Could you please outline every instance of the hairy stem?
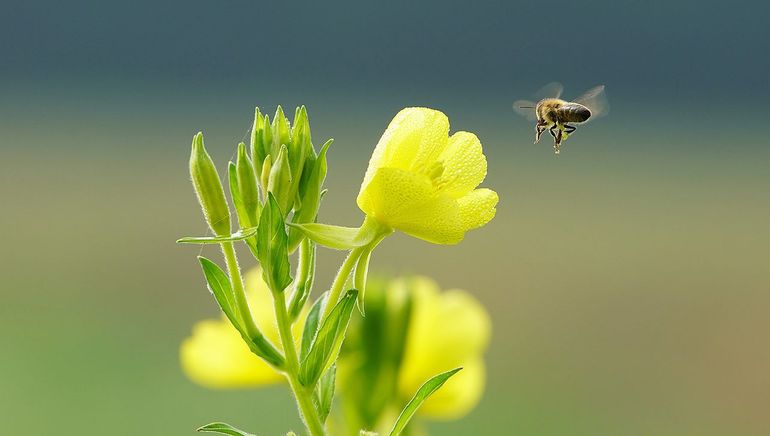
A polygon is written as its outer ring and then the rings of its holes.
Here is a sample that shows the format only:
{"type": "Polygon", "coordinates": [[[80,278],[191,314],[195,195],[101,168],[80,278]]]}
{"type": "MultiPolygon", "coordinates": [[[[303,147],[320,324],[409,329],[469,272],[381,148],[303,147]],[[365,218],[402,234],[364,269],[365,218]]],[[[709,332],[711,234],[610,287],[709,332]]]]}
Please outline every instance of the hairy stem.
{"type": "Polygon", "coordinates": [[[357,247],[350,251],[347,257],[341,266],[332,284],[327,298],[319,325],[321,325],[323,321],[330,313],[338,301],[343,288],[349,277],[359,258],[366,248],[366,246],[362,247],[357,247]]]}
{"type": "Polygon", "coordinates": [[[228,271],[233,288],[235,300],[240,318],[242,323],[250,337],[261,337],[262,335],[255,323],[248,305],[245,294],[243,282],[240,272],[235,251],[232,242],[225,242],[220,245],[225,258],[228,271]]]}
{"type": "Polygon", "coordinates": [[[283,292],[273,292],[273,297],[277,323],[286,359],[285,373],[298,404],[304,421],[309,431],[312,436],[321,436],[325,435],[324,426],[320,419],[312,400],[313,388],[303,386],[299,381],[299,362],[291,329],[291,322],[287,311],[285,297],[283,292]]]}

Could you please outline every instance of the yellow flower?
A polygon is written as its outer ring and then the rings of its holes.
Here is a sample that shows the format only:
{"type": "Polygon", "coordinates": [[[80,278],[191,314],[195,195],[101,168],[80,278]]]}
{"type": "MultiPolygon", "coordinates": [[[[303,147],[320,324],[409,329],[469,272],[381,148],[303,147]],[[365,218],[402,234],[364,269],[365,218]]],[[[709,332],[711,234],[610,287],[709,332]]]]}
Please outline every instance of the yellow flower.
{"type": "Polygon", "coordinates": [[[457,289],[448,290],[442,293],[434,281],[425,276],[394,282],[395,287],[404,286],[411,288],[413,304],[405,350],[398,381],[398,391],[403,401],[408,401],[426,380],[439,373],[459,367],[464,369],[451,378],[422,405],[418,413],[423,416],[434,419],[458,419],[473,409],[480,399],[485,385],[486,372],[483,355],[488,345],[491,333],[491,321],[484,307],[468,292],[457,289]]]}
{"type": "Polygon", "coordinates": [[[442,112],[426,108],[406,108],[399,112],[391,122],[375,148],[357,199],[357,204],[362,211],[382,224],[427,241],[440,244],[455,244],[462,240],[466,231],[483,226],[494,217],[498,196],[493,190],[476,188],[486,177],[487,165],[480,141],[473,133],[459,131],[449,137],[449,120],[442,112]]]}
{"type": "MultiPolygon", "coordinates": [[[[194,325],[192,336],[183,341],[180,348],[180,358],[183,371],[193,381],[201,385],[212,388],[256,387],[283,381],[284,377],[253,353],[223,314],[218,320],[204,320],[194,325]]],[[[258,326],[267,339],[279,346],[280,340],[273,308],[272,297],[259,268],[254,268],[245,275],[245,289],[253,317],[258,326]]],[[[303,313],[292,329],[296,341],[299,341],[305,317],[303,313]]]]}

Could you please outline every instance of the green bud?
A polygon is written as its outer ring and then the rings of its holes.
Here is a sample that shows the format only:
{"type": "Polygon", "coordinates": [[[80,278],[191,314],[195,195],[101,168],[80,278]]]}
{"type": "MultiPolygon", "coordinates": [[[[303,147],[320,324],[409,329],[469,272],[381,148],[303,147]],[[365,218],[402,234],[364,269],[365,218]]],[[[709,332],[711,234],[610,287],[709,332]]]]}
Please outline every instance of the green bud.
{"type": "Polygon", "coordinates": [[[262,132],[261,143],[262,148],[265,156],[274,155],[272,147],[273,139],[272,129],[269,116],[265,115],[264,118],[264,128],[260,131],[262,132]]]}
{"type": "Polygon", "coordinates": [[[240,143],[238,147],[238,152],[236,164],[237,180],[242,202],[250,221],[249,227],[256,225],[260,214],[259,192],[254,168],[250,159],[246,151],[246,147],[244,143],[240,143]]]}
{"type": "Polygon", "coordinates": [[[297,195],[303,170],[307,155],[307,146],[306,141],[309,141],[309,126],[306,108],[303,106],[296,111],[297,114],[294,120],[294,126],[292,132],[290,143],[288,148],[290,165],[292,169],[292,178],[293,184],[290,192],[290,196],[293,200],[297,195]]]}
{"type": "Polygon", "coordinates": [[[289,123],[285,116],[280,104],[276,111],[275,118],[272,125],[273,135],[273,146],[272,151],[275,156],[282,145],[288,145],[291,140],[289,123]]]}
{"type": "Polygon", "coordinates": [[[284,214],[291,210],[293,199],[290,195],[292,180],[287,147],[283,145],[270,171],[268,182],[268,192],[271,192],[275,197],[284,214]]]}
{"type": "Polygon", "coordinates": [[[264,195],[263,199],[266,203],[269,181],[269,177],[272,167],[272,155],[267,155],[262,164],[262,168],[259,180],[264,195]]]}
{"type": "Polygon", "coordinates": [[[201,132],[193,137],[190,161],[190,172],[193,185],[206,220],[214,233],[218,236],[230,235],[230,215],[223,188],[215,166],[211,158],[206,151],[203,141],[203,136],[201,132]]]}
{"type": "Polygon", "coordinates": [[[261,167],[264,160],[267,155],[263,146],[263,141],[265,126],[265,120],[258,107],[255,110],[255,115],[251,133],[250,146],[251,155],[255,166],[255,174],[258,178],[261,173],[262,167],[261,167]]]}
{"type": "MultiPolygon", "coordinates": [[[[319,209],[321,193],[326,175],[327,171],[327,164],[326,155],[329,147],[333,140],[330,139],[321,149],[317,159],[313,163],[313,167],[309,172],[307,178],[303,177],[304,181],[302,186],[303,190],[300,203],[300,209],[296,211],[291,222],[300,224],[311,223],[315,221],[319,209]]],[[[294,251],[304,235],[297,229],[293,227],[290,231],[289,246],[290,252],[294,251]]]]}

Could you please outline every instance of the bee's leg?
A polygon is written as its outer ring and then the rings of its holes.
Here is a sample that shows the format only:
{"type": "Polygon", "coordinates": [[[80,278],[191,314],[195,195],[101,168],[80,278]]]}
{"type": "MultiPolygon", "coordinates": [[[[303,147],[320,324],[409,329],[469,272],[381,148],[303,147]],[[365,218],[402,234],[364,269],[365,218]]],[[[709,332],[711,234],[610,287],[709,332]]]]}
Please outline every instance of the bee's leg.
{"type": "Polygon", "coordinates": [[[557,137],[557,133],[555,132],[555,128],[556,130],[558,126],[559,125],[555,124],[549,128],[549,132],[554,139],[555,141],[557,137]]]}
{"type": "Polygon", "coordinates": [[[549,130],[549,132],[554,139],[554,143],[553,147],[554,147],[555,154],[559,154],[560,147],[562,140],[562,131],[560,128],[559,129],[557,124],[554,124],[549,130]]]}
{"type": "Polygon", "coordinates": [[[546,128],[546,124],[544,120],[538,120],[536,126],[536,135],[534,143],[537,144],[539,141],[542,134],[545,130],[546,128]]]}

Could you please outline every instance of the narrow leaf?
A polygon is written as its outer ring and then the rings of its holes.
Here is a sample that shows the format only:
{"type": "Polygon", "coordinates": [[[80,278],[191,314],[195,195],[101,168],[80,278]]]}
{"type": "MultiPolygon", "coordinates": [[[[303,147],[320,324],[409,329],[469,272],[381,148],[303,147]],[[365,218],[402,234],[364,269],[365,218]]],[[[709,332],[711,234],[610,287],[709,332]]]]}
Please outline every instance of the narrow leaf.
{"type": "Polygon", "coordinates": [[[333,364],[323,375],[320,379],[318,385],[315,390],[313,398],[316,407],[319,413],[321,422],[325,422],[331,410],[335,390],[336,368],[336,364],[333,364]]]}
{"type": "Polygon", "coordinates": [[[344,339],[350,317],[358,294],[358,290],[352,289],[338,302],[326,319],[322,323],[306,357],[302,362],[299,377],[302,384],[306,386],[313,386],[323,372],[327,370],[335,360],[344,339]]]}
{"type": "Polygon", "coordinates": [[[357,263],[354,278],[354,287],[360,290],[360,296],[357,300],[358,309],[362,315],[365,315],[364,298],[365,300],[366,284],[371,254],[374,247],[367,248],[362,254],[357,263]]]}
{"type": "Polygon", "coordinates": [[[291,283],[290,266],[288,258],[288,238],[284,223],[284,217],[276,200],[272,193],[268,193],[268,199],[262,211],[257,236],[258,257],[263,270],[263,278],[272,290],[282,291],[291,283]]]}
{"type": "Polygon", "coordinates": [[[457,368],[452,370],[439,374],[431,378],[420,387],[415,395],[406,405],[399,416],[390,434],[392,436],[397,436],[402,433],[413,416],[426,399],[441,387],[449,378],[463,368],[457,368]]]}
{"type": "Polygon", "coordinates": [[[197,429],[197,432],[205,432],[222,434],[232,436],[255,436],[255,435],[236,428],[228,424],[220,422],[215,422],[203,426],[197,429]]]}
{"type": "Polygon", "coordinates": [[[328,296],[328,292],[326,292],[315,302],[309,312],[305,322],[301,341],[300,356],[300,361],[302,361],[306,358],[317,332],[321,314],[325,301],[328,296]]]}
{"type": "Polygon", "coordinates": [[[302,232],[305,236],[319,244],[331,248],[341,250],[347,250],[368,244],[373,239],[367,235],[360,235],[360,228],[354,228],[331,225],[316,223],[309,223],[303,224],[289,223],[291,227],[297,229],[302,232]]]}
{"type": "Polygon", "coordinates": [[[249,227],[251,228],[241,229],[234,233],[228,236],[197,237],[185,237],[176,241],[177,243],[196,244],[217,244],[225,242],[232,242],[246,239],[256,235],[259,229],[255,227],[249,227]]]}
{"type": "Polygon", "coordinates": [[[289,313],[292,321],[296,320],[307,301],[312,289],[315,273],[315,264],[316,244],[308,239],[303,239],[301,243],[300,253],[299,257],[298,276],[295,283],[295,291],[292,297],[289,307],[289,313]]]}
{"type": "Polygon", "coordinates": [[[198,259],[202,268],[210,290],[211,291],[220,307],[230,321],[239,329],[240,322],[236,314],[234,296],[230,282],[225,272],[216,264],[205,257],[199,256],[198,259]]]}
{"type": "Polygon", "coordinates": [[[284,363],[283,357],[267,339],[259,332],[257,337],[251,337],[242,326],[236,307],[235,299],[230,282],[225,272],[217,265],[213,262],[203,257],[198,257],[207,280],[209,288],[214,295],[217,302],[228,319],[236,329],[247,344],[251,351],[276,367],[281,367],[284,363]]]}

